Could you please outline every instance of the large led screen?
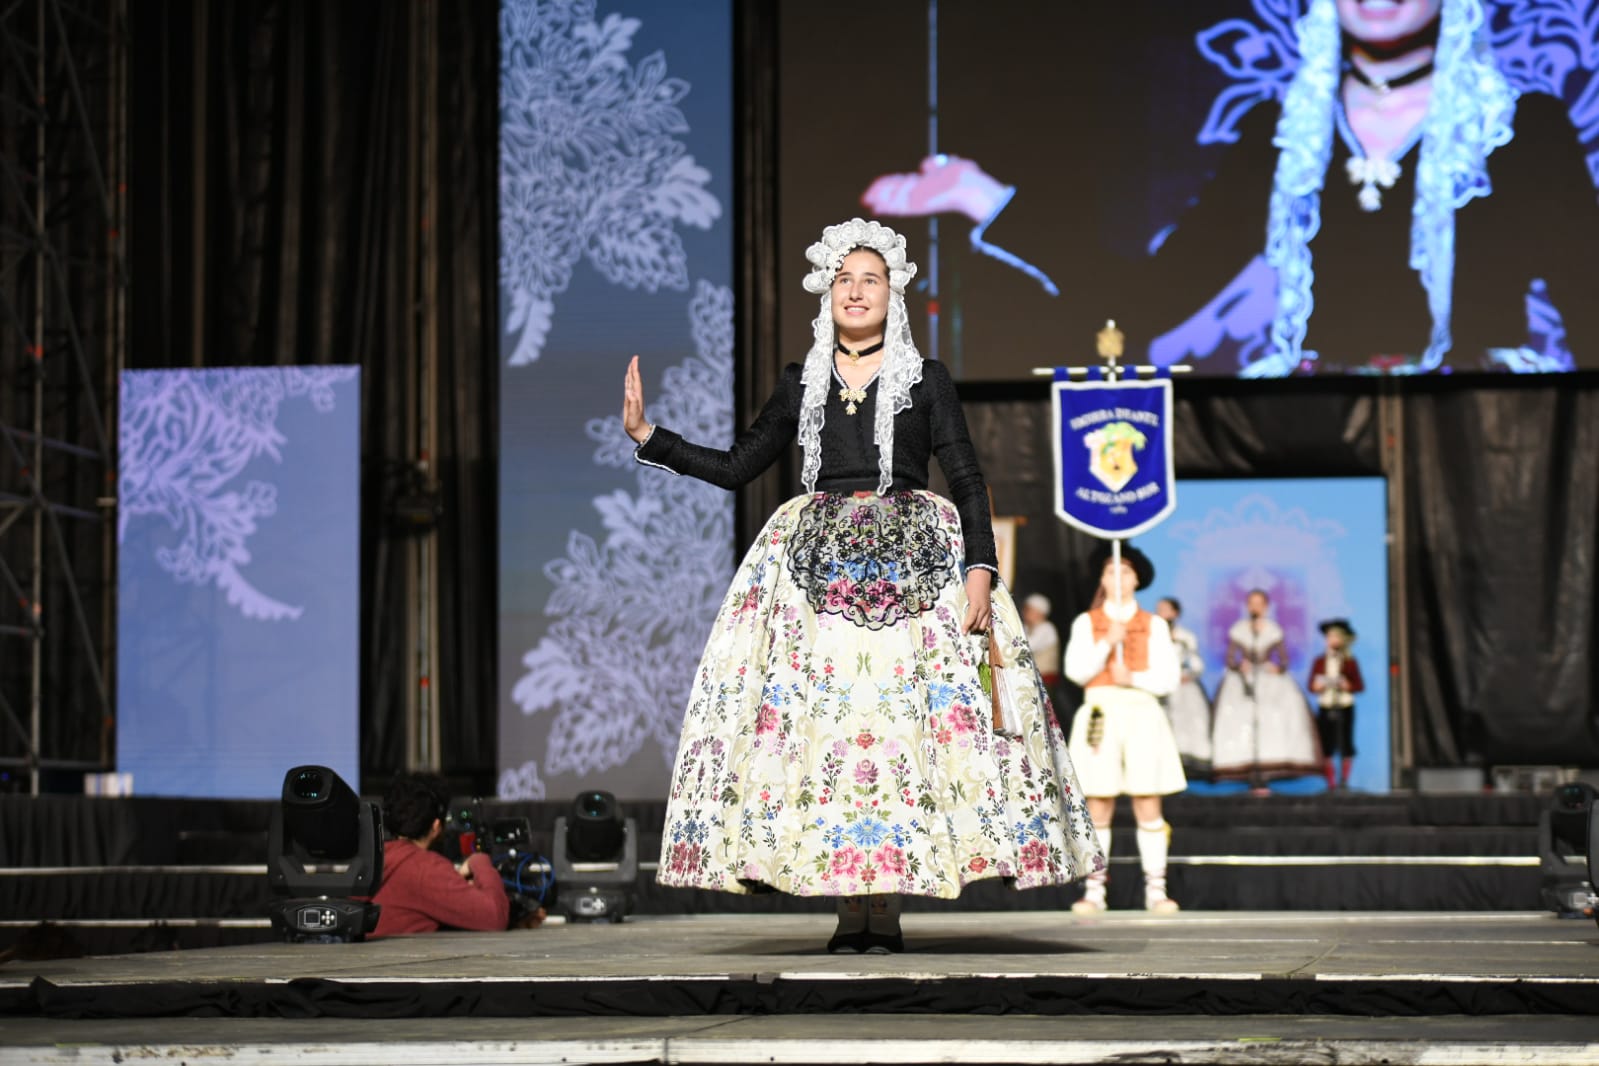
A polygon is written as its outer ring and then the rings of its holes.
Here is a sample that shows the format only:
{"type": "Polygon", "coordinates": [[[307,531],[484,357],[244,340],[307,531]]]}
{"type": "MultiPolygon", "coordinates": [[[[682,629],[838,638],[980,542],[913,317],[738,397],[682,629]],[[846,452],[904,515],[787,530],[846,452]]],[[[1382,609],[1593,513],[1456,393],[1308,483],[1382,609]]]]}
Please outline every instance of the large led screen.
{"type": "MultiPolygon", "coordinates": [[[[798,276],[804,248],[826,224],[861,213],[903,228],[921,268],[912,302],[919,342],[965,380],[1024,379],[1032,368],[1093,360],[1094,331],[1111,318],[1128,334],[1129,357],[1225,376],[1559,371],[1599,367],[1599,200],[1599,0],[1122,0],[1104,4],[883,0],[867,9],[839,0],[781,5],[780,260],[798,276]]],[[[782,303],[783,335],[803,352],[811,307],[797,296],[782,303]]]]}

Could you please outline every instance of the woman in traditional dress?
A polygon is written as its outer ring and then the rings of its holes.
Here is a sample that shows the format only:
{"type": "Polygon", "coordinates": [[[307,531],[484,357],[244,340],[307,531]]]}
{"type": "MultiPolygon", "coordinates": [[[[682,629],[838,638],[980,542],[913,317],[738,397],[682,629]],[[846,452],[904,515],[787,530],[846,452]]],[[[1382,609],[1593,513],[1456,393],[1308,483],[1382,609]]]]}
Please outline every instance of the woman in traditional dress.
{"type": "Polygon", "coordinates": [[[953,898],[971,881],[1000,877],[1018,888],[1069,884],[1103,864],[1058,724],[1038,676],[1015,605],[997,577],[987,492],[952,381],[942,364],[921,358],[911,336],[903,292],[915,272],[902,237],[877,223],[856,219],[828,228],[808,252],[807,290],[821,298],[805,363],[789,365],[756,421],[726,451],[692,444],[666,427],[647,423],[637,356],[626,372],[623,420],[641,462],[732,489],[755,478],[798,436],[805,492],[778,508],[741,562],[712,630],[687,706],[668,802],[658,879],[661,884],[740,893],[765,890],[838,898],[838,925],[828,950],[901,950],[899,895],[953,898]],[[936,455],[954,502],[928,492],[928,461],[936,455]],[[1012,712],[1008,729],[993,726],[994,687],[1012,712]]]}
{"type": "Polygon", "coordinates": [[[1271,600],[1265,591],[1256,588],[1246,595],[1246,616],[1230,627],[1225,676],[1217,692],[1213,741],[1213,773],[1218,778],[1245,780],[1261,793],[1270,779],[1303,776],[1321,771],[1321,757],[1314,721],[1303,693],[1288,672],[1289,660],[1283,628],[1268,615],[1271,600]]]}
{"type": "Polygon", "coordinates": [[[1209,777],[1212,760],[1212,708],[1201,682],[1205,669],[1196,634],[1180,623],[1182,610],[1179,601],[1171,596],[1158,601],[1155,613],[1167,622],[1180,662],[1180,678],[1177,688],[1165,699],[1165,705],[1185,771],[1191,777],[1209,777]]]}
{"type": "MultiPolygon", "coordinates": [[[[1084,701],[1073,722],[1069,752],[1079,773],[1103,852],[1109,856],[1116,797],[1130,795],[1137,828],[1136,841],[1145,883],[1145,909],[1166,914],[1180,909],[1167,892],[1167,861],[1171,831],[1163,816],[1163,796],[1183,791],[1187,784],[1178,749],[1160,700],[1178,685],[1179,659],[1165,621],[1139,607],[1134,594],[1153,580],[1154,565],[1140,550],[1125,546],[1119,566],[1107,544],[1091,563],[1100,577],[1092,607],[1073,621],[1065,657],[1066,676],[1084,689],[1084,701]]],[[[1084,897],[1072,905],[1075,913],[1093,915],[1107,907],[1107,870],[1089,875],[1084,897]]]]}

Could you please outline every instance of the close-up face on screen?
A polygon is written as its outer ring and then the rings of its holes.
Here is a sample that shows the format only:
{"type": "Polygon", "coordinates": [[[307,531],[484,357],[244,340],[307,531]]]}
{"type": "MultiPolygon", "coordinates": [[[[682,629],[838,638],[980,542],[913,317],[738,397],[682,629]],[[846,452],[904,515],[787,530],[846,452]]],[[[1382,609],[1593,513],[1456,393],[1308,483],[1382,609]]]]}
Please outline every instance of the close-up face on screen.
{"type": "Polygon", "coordinates": [[[901,230],[920,269],[908,298],[917,343],[964,381],[1028,379],[1033,368],[1094,360],[1094,333],[1111,319],[1126,333],[1128,360],[1190,367],[1213,377],[1557,372],[1599,369],[1599,7],[1599,0],[1128,0],[1102,5],[892,0],[873,5],[868,36],[841,30],[860,15],[859,5],[821,0],[780,7],[779,257],[795,281],[780,288],[783,335],[802,355],[815,307],[798,286],[804,249],[826,225],[859,214],[901,230]]]}

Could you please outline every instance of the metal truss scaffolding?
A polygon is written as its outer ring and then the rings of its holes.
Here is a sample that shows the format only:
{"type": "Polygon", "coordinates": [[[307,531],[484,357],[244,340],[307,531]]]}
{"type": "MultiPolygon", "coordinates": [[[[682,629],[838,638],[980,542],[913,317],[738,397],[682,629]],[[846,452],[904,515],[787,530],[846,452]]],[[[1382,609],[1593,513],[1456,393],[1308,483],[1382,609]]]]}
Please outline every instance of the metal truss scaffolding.
{"type": "Polygon", "coordinates": [[[47,773],[109,768],[114,759],[115,521],[114,415],[119,371],[124,363],[127,279],[124,256],[127,60],[125,0],[0,0],[0,777],[37,794],[47,773]]]}

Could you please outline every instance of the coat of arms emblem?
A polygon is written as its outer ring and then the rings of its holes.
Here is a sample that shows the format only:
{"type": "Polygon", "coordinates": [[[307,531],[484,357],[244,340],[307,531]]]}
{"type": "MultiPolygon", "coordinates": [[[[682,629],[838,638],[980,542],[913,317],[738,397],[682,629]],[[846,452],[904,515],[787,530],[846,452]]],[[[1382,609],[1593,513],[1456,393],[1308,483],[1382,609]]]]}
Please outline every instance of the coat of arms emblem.
{"type": "Polygon", "coordinates": [[[1133,452],[1142,450],[1146,444],[1146,436],[1129,422],[1119,421],[1106,424],[1086,434],[1082,441],[1089,451],[1089,471],[1112,492],[1120,491],[1130,482],[1139,469],[1133,452]]]}

